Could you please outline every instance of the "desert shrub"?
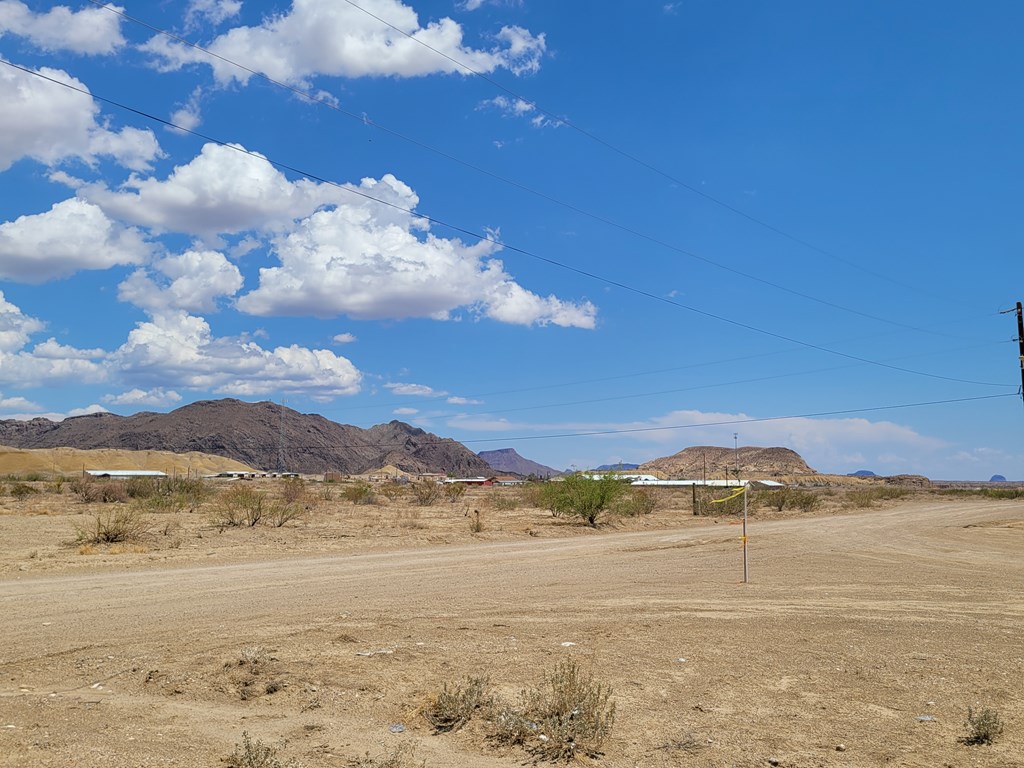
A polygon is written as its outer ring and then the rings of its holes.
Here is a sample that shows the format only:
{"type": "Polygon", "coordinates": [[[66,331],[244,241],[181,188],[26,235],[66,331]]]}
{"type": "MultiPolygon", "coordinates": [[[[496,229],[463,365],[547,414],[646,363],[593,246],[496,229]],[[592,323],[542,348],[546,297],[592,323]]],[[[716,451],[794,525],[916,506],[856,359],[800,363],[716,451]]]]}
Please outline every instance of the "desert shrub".
{"type": "Polygon", "coordinates": [[[295,764],[291,762],[282,762],[277,756],[276,750],[258,740],[252,741],[247,732],[243,732],[241,744],[236,744],[234,752],[223,763],[229,768],[289,768],[295,764]]]}
{"type": "Polygon", "coordinates": [[[463,483],[446,483],[442,486],[445,497],[448,501],[453,503],[462,498],[467,491],[467,486],[463,483]]]}
{"type": "Polygon", "coordinates": [[[305,498],[307,491],[305,481],[298,476],[293,478],[286,478],[282,480],[279,486],[280,492],[280,497],[287,503],[301,503],[305,498]]]}
{"type": "Polygon", "coordinates": [[[93,522],[88,528],[77,528],[77,539],[79,543],[86,544],[117,543],[134,541],[142,537],[149,529],[149,524],[142,512],[135,508],[125,507],[94,515],[93,522]]]}
{"type": "Polygon", "coordinates": [[[545,490],[550,483],[548,482],[531,482],[519,488],[517,495],[520,502],[525,505],[536,508],[547,508],[546,501],[545,490]]]}
{"type": "Polygon", "coordinates": [[[356,505],[370,505],[375,503],[376,499],[373,486],[369,482],[363,481],[357,481],[345,486],[342,492],[343,497],[348,501],[356,505]]]}
{"type": "Polygon", "coordinates": [[[767,491],[762,491],[756,495],[757,503],[773,508],[779,512],[783,511],[790,501],[791,489],[784,488],[767,491]]]}
{"type": "Polygon", "coordinates": [[[247,485],[233,485],[220,496],[216,505],[215,518],[220,525],[225,526],[238,527],[242,526],[255,527],[263,518],[269,506],[265,494],[247,485]]]}
{"type": "Polygon", "coordinates": [[[821,500],[819,495],[810,491],[792,491],[790,495],[790,501],[791,505],[804,512],[810,512],[816,509],[820,506],[821,500]]]}
{"type": "Polygon", "coordinates": [[[39,482],[47,480],[47,476],[42,472],[34,471],[23,473],[9,473],[2,476],[2,479],[12,482],[22,481],[23,482],[39,482]]]}
{"type": "Polygon", "coordinates": [[[379,493],[392,502],[393,502],[402,497],[405,493],[406,485],[402,483],[394,482],[387,482],[378,487],[379,493]]]}
{"type": "Polygon", "coordinates": [[[1003,733],[1003,722],[997,711],[986,708],[977,713],[969,706],[965,725],[967,732],[966,736],[962,739],[963,743],[970,745],[982,745],[994,743],[1003,733]]]}
{"type": "Polygon", "coordinates": [[[20,501],[25,499],[30,496],[39,494],[40,490],[24,482],[16,482],[10,486],[9,492],[11,496],[20,501]]]}
{"type": "Polygon", "coordinates": [[[457,730],[467,723],[476,711],[490,703],[487,691],[489,682],[486,678],[470,677],[463,682],[449,687],[448,683],[444,684],[441,691],[431,697],[422,709],[423,716],[434,729],[436,733],[448,732],[457,730]]]}
{"type": "Polygon", "coordinates": [[[508,492],[503,489],[501,490],[496,489],[491,494],[488,500],[490,505],[494,510],[501,511],[513,511],[519,509],[523,503],[523,495],[519,492],[508,492]]]}
{"type": "Polygon", "coordinates": [[[982,495],[989,498],[1010,500],[1024,498],[1024,488],[989,488],[981,490],[982,495]]]}
{"type": "Polygon", "coordinates": [[[265,516],[271,526],[280,528],[289,522],[300,519],[307,512],[307,507],[301,503],[295,502],[273,501],[267,507],[265,516]]]}
{"type": "Polygon", "coordinates": [[[214,495],[215,491],[211,484],[201,478],[196,478],[176,476],[162,479],[159,485],[162,493],[172,494],[180,498],[185,506],[196,507],[214,495]]]}
{"type": "Polygon", "coordinates": [[[124,480],[124,487],[126,495],[130,498],[134,498],[147,499],[157,495],[159,491],[157,479],[149,477],[131,477],[124,480]]]}
{"type": "Polygon", "coordinates": [[[523,745],[540,758],[554,761],[598,756],[602,745],[614,726],[615,704],[611,699],[611,688],[594,680],[591,674],[583,672],[574,660],[570,659],[556,665],[541,686],[522,692],[519,707],[499,706],[492,722],[494,737],[498,742],[523,745]]]}
{"type": "Polygon", "coordinates": [[[437,482],[430,480],[423,480],[412,484],[412,492],[415,503],[420,506],[431,506],[438,501],[443,493],[442,486],[437,482]]]}
{"type": "Polygon", "coordinates": [[[110,480],[98,481],[85,477],[75,479],[71,483],[71,488],[79,497],[82,502],[89,503],[107,503],[126,502],[129,497],[124,483],[110,480]]]}
{"type": "Polygon", "coordinates": [[[579,517],[592,527],[596,527],[599,518],[606,508],[627,492],[628,487],[623,481],[610,474],[596,479],[577,475],[573,475],[558,483],[552,483],[545,487],[545,500],[548,507],[556,516],[571,515],[579,517]]]}
{"type": "Polygon", "coordinates": [[[632,487],[624,495],[617,500],[613,507],[613,511],[621,516],[630,517],[650,514],[657,507],[657,500],[655,494],[651,489],[640,487],[632,487]]]}

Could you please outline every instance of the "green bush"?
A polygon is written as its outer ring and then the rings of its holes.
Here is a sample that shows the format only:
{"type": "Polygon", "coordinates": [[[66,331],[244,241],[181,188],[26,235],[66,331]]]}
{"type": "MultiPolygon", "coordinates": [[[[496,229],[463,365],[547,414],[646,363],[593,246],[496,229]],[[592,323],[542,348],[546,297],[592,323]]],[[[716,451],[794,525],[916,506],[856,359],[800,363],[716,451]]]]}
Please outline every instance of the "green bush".
{"type": "Polygon", "coordinates": [[[375,503],[376,499],[373,487],[369,482],[363,481],[358,481],[345,485],[342,491],[342,496],[348,501],[356,505],[371,505],[375,503]]]}
{"type": "Polygon", "coordinates": [[[963,739],[963,743],[971,745],[993,744],[1003,733],[1003,725],[1002,720],[997,711],[987,708],[978,712],[969,707],[965,725],[968,733],[963,739]]]}
{"type": "Polygon", "coordinates": [[[567,476],[564,481],[551,483],[545,486],[544,495],[545,506],[556,516],[570,515],[579,517],[592,527],[596,527],[601,514],[627,491],[629,486],[613,475],[608,475],[595,479],[579,475],[567,476]]]}
{"type": "Polygon", "coordinates": [[[412,492],[415,503],[421,506],[431,506],[440,499],[443,493],[442,486],[437,482],[430,480],[423,480],[412,484],[412,492]]]}
{"type": "Polygon", "coordinates": [[[653,512],[657,505],[657,499],[655,493],[652,489],[641,487],[632,487],[622,497],[618,499],[613,508],[614,513],[627,517],[647,515],[653,512]]]}

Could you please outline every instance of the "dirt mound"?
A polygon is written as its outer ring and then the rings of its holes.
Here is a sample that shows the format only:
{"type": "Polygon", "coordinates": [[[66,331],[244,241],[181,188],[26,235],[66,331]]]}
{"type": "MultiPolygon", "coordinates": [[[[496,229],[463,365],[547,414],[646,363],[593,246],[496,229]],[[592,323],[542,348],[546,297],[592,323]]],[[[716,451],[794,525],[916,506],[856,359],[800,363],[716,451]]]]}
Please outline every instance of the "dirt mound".
{"type": "Polygon", "coordinates": [[[89,469],[130,470],[144,469],[162,471],[169,475],[208,474],[229,471],[253,471],[248,466],[228,458],[197,452],[180,454],[164,451],[136,451],[112,449],[84,450],[64,447],[49,449],[20,449],[0,446],[0,474],[24,475],[31,473],[56,473],[69,475],[89,469]]]}
{"type": "Polygon", "coordinates": [[[656,459],[641,465],[639,471],[659,473],[667,478],[694,479],[706,477],[710,479],[734,478],[738,467],[740,476],[746,478],[778,478],[790,476],[805,476],[817,474],[794,450],[781,447],[762,447],[746,446],[739,449],[709,446],[699,446],[687,448],[672,456],[656,459]]]}

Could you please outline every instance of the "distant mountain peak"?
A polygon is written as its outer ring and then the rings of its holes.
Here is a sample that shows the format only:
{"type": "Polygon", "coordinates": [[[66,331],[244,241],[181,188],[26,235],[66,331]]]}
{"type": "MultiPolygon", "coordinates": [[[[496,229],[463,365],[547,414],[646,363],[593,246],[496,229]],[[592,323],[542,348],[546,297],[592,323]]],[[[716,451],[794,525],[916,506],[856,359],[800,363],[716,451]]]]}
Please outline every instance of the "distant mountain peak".
{"type": "Polygon", "coordinates": [[[539,477],[549,477],[560,474],[559,471],[534,461],[525,458],[518,454],[516,450],[511,448],[505,448],[479,452],[478,456],[485,461],[496,471],[526,476],[533,475],[539,477]]]}

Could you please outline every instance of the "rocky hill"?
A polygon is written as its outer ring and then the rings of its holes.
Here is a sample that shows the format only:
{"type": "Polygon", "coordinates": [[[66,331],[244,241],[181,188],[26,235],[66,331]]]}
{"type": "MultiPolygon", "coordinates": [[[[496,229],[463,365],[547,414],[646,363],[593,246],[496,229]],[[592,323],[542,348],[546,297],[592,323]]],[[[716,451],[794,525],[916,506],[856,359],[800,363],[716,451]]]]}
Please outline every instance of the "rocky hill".
{"type": "Polygon", "coordinates": [[[559,475],[559,471],[534,461],[524,458],[512,448],[479,452],[479,457],[485,461],[496,471],[515,474],[525,477],[531,475],[544,478],[559,475]]]}
{"type": "Polygon", "coordinates": [[[271,402],[248,403],[233,399],[196,402],[167,413],[142,412],[131,416],[102,413],[69,418],[59,422],[38,418],[27,421],[0,420],[0,445],[22,448],[104,448],[171,451],[177,453],[196,451],[227,457],[257,469],[317,473],[328,471],[359,474],[390,463],[408,472],[442,472],[463,475],[489,474],[490,465],[456,441],[442,438],[397,420],[367,429],[339,424],[316,414],[304,414],[271,402]]]}
{"type": "Polygon", "coordinates": [[[697,479],[705,476],[709,479],[733,478],[738,463],[741,478],[768,479],[775,477],[805,476],[818,474],[792,449],[777,447],[741,447],[737,450],[731,448],[707,446],[687,448],[671,456],[653,460],[640,465],[639,470],[663,474],[665,478],[697,479]]]}

